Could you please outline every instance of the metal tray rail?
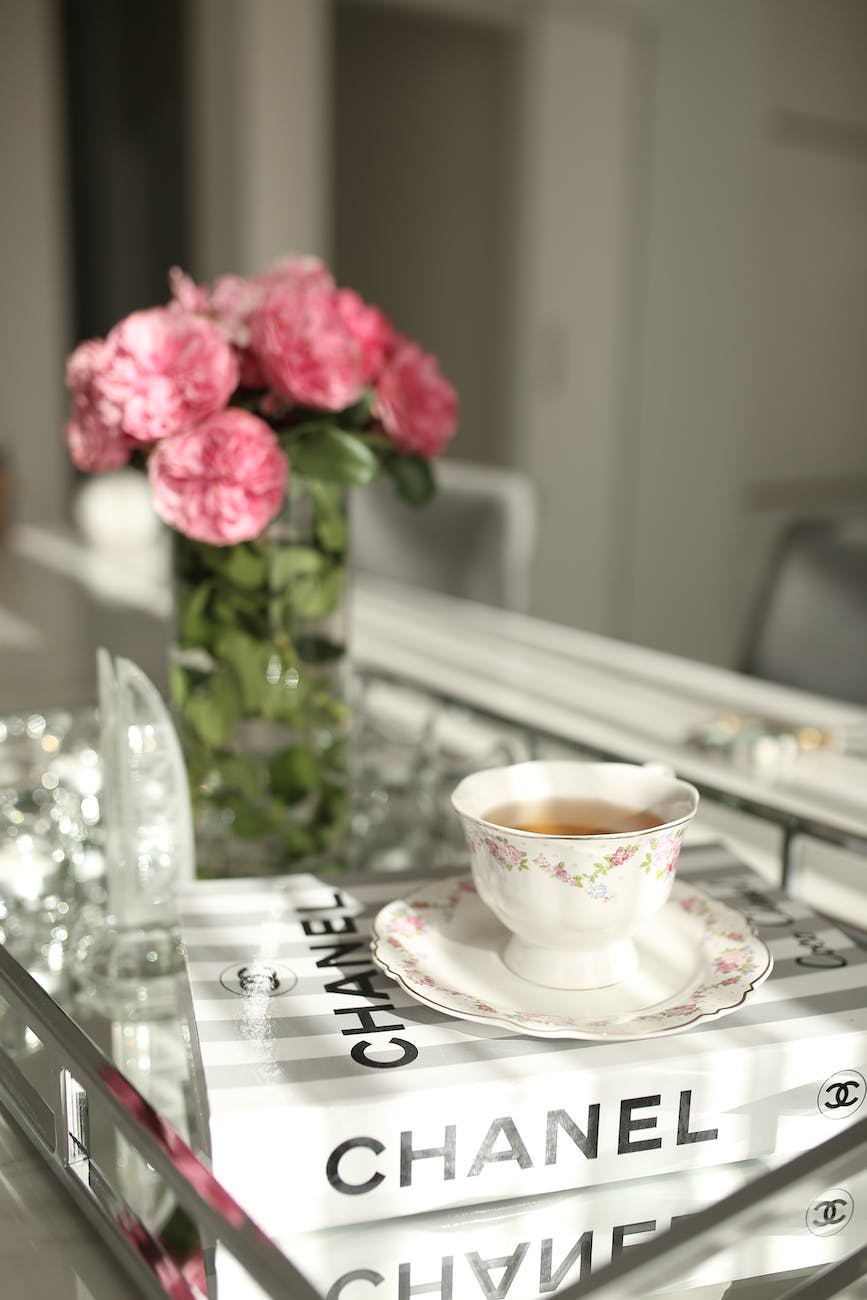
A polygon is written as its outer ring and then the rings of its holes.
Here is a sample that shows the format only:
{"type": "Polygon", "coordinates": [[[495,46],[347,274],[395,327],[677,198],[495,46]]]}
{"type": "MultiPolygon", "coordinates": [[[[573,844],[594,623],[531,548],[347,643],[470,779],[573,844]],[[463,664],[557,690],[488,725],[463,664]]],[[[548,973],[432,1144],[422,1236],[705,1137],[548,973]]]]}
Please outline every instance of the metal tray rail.
{"type": "Polygon", "coordinates": [[[221,1186],[197,1156],[17,961],[0,945],[0,994],[11,1014],[38,1037],[50,1062],[51,1095],[43,1098],[5,1049],[0,1048],[0,1101],[30,1139],[146,1297],[197,1300],[198,1294],[163,1245],[153,1236],[127,1202],[114,1189],[90,1151],[90,1108],[98,1106],[116,1130],[152,1167],[166,1183],[205,1241],[220,1241],[270,1296],[299,1300],[319,1300],[318,1294],[221,1186]]]}
{"type": "MultiPolygon", "coordinates": [[[[817,818],[776,807],[772,800],[732,793],[726,786],[695,775],[683,764],[679,774],[696,785],[703,798],[736,811],[755,815],[781,830],[780,881],[784,887],[789,883],[794,857],[794,847],[799,836],[809,836],[823,843],[847,849],[864,857],[867,871],[867,837],[817,818]]],[[[577,739],[566,730],[562,732],[541,726],[504,718],[494,710],[478,703],[468,704],[461,703],[467,712],[500,728],[506,725],[523,743],[530,757],[542,756],[547,746],[567,747],[578,757],[607,761],[635,761],[616,749],[606,748],[577,739]]],[[[379,681],[398,687],[406,685],[406,676],[383,668],[371,669],[365,667],[359,670],[360,680],[379,681]]],[[[426,682],[425,687],[416,686],[444,709],[453,708],[458,703],[453,696],[426,682]]]]}

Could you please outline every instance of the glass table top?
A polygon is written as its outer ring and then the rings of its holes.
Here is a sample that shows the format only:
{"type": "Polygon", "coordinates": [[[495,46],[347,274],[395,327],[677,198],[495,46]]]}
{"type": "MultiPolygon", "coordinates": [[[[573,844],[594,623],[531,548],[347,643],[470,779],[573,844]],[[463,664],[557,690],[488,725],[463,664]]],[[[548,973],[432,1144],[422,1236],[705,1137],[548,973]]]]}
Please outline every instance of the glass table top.
{"type": "MultiPolygon", "coordinates": [[[[571,1191],[283,1237],[273,1249],[197,1159],[207,1148],[202,1101],[191,1054],[185,977],[168,952],[144,995],[111,1004],[84,997],[67,960],[71,936],[104,908],[98,767],[94,760],[95,647],[105,643],[139,663],[160,685],[166,631],[160,616],[69,591],[68,579],[6,553],[3,591],[14,593],[10,672],[0,692],[0,764],[53,736],[57,741],[57,790],[71,786],[78,848],[74,911],[58,910],[50,856],[30,866],[31,913],[4,919],[5,949],[0,950],[0,1092],[19,1126],[40,1145],[68,1192],[119,1257],[122,1274],[145,1295],[197,1296],[209,1284],[230,1300],[261,1294],[351,1300],[372,1296],[532,1297],[548,1294],[723,1296],[864,1295],[867,1138],[863,1121],[792,1161],[752,1160],[571,1191]]],[[[859,944],[867,926],[865,760],[857,748],[864,712],[767,688],[717,670],[450,600],[370,588],[359,593],[354,642],[358,675],[352,836],[346,857],[347,879],[387,876],[398,895],[402,878],[421,864],[433,874],[467,870],[462,835],[447,803],[451,789],[468,770],[523,758],[585,755],[671,762],[703,791],[696,837],[725,840],[771,883],[823,910],[859,944]],[[829,742],[809,750],[799,733],[803,722],[812,722],[829,742]],[[762,724],[732,740],[731,714],[762,724]]],[[[39,814],[12,800],[21,818],[39,814]]]]}
{"type": "MultiPolygon", "coordinates": [[[[241,1223],[241,1248],[253,1249],[252,1266],[274,1295],[362,1298],[366,1294],[440,1294],[530,1297],[545,1294],[633,1294],[777,1296],[809,1283],[865,1245],[865,1137],[858,1126],[793,1163],[771,1157],[544,1195],[279,1237],[272,1261],[258,1259],[255,1229],[241,1223]]],[[[57,1099],[58,1055],[49,1048],[52,1026],[34,1031],[35,1016],[15,1010],[13,991],[4,980],[5,1012],[1,1019],[5,1087],[31,1099],[20,1122],[42,1131],[72,1134],[69,1165],[80,1170],[76,1180],[100,1201],[103,1231],[118,1231],[119,1220],[140,1256],[155,1248],[167,1258],[161,1277],[129,1275],[157,1295],[210,1286],[231,1300],[264,1293],[231,1252],[223,1219],[202,1226],[200,1197],[213,1213],[212,1190],[196,1181],[197,1165],[169,1147],[168,1160],[197,1198],[189,1208],[151,1152],[141,1150],[141,1127],[153,1139],[153,1125],[144,1114],[124,1133],[108,1097],[81,1079],[80,1042],[63,1042],[62,1099],[57,1099]],[[215,1253],[207,1247],[217,1228],[224,1243],[215,1253]]],[[[444,874],[467,870],[461,832],[448,807],[448,794],[463,773],[491,763],[564,752],[564,742],[397,679],[368,673],[359,678],[356,717],[358,752],[353,784],[354,817],[347,882],[385,876],[397,896],[408,871],[444,874]]],[[[55,948],[43,944],[34,958],[31,934],[10,935],[6,952],[17,956],[98,1050],[85,1068],[111,1062],[170,1127],[156,1135],[176,1134],[200,1155],[209,1149],[201,1095],[190,1047],[190,1004],[183,970],[156,977],[134,997],[93,998],[63,960],[63,928],[74,930],[75,916],[54,917],[55,948]]],[[[37,742],[54,733],[85,812],[94,791],[94,714],[87,708],[49,716],[37,742]]],[[[85,910],[100,907],[100,825],[81,816],[79,903],[85,910]]],[[[696,841],[716,839],[738,810],[706,798],[696,841]]],[[[781,868],[787,828],[771,823],[757,860],[770,876],[781,868]]],[[[6,722],[6,745],[34,743],[12,716],[6,722]]],[[[231,1220],[230,1197],[221,1205],[215,1208],[231,1220]]],[[[741,812],[751,825],[756,809],[741,812]]]]}

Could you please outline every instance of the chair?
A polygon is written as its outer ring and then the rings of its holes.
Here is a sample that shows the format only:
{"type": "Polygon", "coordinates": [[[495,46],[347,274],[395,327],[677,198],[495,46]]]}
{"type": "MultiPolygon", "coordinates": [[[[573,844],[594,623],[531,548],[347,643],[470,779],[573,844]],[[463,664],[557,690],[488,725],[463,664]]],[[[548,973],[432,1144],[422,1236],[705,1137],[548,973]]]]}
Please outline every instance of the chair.
{"type": "Polygon", "coordinates": [[[392,480],[384,478],[352,495],[353,561],[357,572],[489,603],[497,607],[523,612],[528,609],[537,520],[536,492],[528,476],[516,470],[465,462],[443,460],[437,465],[438,493],[432,502],[419,510],[398,499],[392,480]]]}
{"type": "Polygon", "coordinates": [[[768,573],[741,666],[748,673],[808,691],[867,705],[867,514],[795,522],[783,533],[768,573]]]}

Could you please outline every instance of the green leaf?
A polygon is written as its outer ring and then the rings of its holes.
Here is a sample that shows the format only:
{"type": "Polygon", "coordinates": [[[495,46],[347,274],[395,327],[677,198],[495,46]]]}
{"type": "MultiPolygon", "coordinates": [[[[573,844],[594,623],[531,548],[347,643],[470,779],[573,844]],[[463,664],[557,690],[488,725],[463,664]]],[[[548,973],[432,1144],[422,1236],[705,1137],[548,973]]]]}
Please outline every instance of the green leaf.
{"type": "Polygon", "coordinates": [[[288,608],[297,619],[315,619],[322,618],[331,613],[338,607],[342,595],[344,571],[340,565],[334,565],[321,575],[306,575],[299,578],[287,588],[286,597],[288,608]]]}
{"type": "Polygon", "coordinates": [[[399,496],[410,505],[420,507],[429,503],[436,494],[436,480],[430,462],[420,457],[405,455],[397,455],[386,460],[386,469],[393,479],[399,496]]]}
{"type": "Polygon", "coordinates": [[[232,754],[221,757],[217,765],[221,784],[224,789],[237,791],[246,800],[253,802],[261,796],[263,788],[263,775],[253,756],[249,754],[232,754]]]}
{"type": "Polygon", "coordinates": [[[227,548],[227,555],[222,571],[225,578],[236,586],[249,590],[257,589],[264,585],[266,573],[265,560],[262,554],[255,551],[248,545],[238,544],[227,548]]]}
{"type": "Polygon", "coordinates": [[[319,848],[328,848],[338,836],[348,828],[350,811],[348,793],[344,785],[325,781],[321,786],[314,816],[314,832],[319,848]]]}
{"type": "Polygon", "coordinates": [[[221,573],[229,555],[231,548],[215,546],[207,543],[191,543],[190,554],[194,555],[199,567],[213,573],[221,573]]]}
{"type": "Polygon", "coordinates": [[[302,577],[318,577],[325,571],[328,562],[315,548],[303,546],[288,545],[275,549],[270,566],[270,585],[272,591],[281,591],[302,577]]]}
{"type": "Polygon", "coordinates": [[[319,768],[316,756],[311,747],[299,745],[283,750],[274,757],[269,765],[269,776],[273,792],[288,803],[297,802],[316,786],[319,776],[319,768]]]}
{"type": "Polygon", "coordinates": [[[300,438],[292,447],[290,455],[292,470],[305,478],[351,486],[369,484],[379,475],[381,463],[362,437],[345,431],[333,425],[327,425],[300,438]]]}
{"type": "Polygon", "coordinates": [[[209,579],[193,588],[182,604],[178,620],[180,638],[183,644],[202,645],[209,645],[213,632],[212,626],[206,612],[208,601],[214,587],[213,579],[209,579]]]}
{"type": "Polygon", "coordinates": [[[316,530],[317,538],[324,549],[333,555],[341,557],[345,554],[348,542],[348,522],[342,511],[336,512],[328,516],[324,516],[317,521],[316,530]]]}
{"type": "Polygon", "coordinates": [[[365,432],[364,438],[366,445],[376,452],[391,455],[395,454],[393,444],[386,434],[374,432],[365,432]]]}
{"type": "Polygon", "coordinates": [[[297,861],[312,854],[315,847],[314,838],[310,831],[300,826],[290,826],[285,829],[283,837],[284,850],[290,861],[297,861]]]}
{"type": "Polygon", "coordinates": [[[297,728],[304,724],[304,688],[300,682],[298,687],[292,689],[283,684],[273,686],[264,702],[262,712],[265,718],[297,728]]]}
{"type": "Polygon", "coordinates": [[[312,481],[308,485],[314,508],[314,523],[316,538],[323,549],[336,556],[342,556],[346,550],[348,539],[348,526],[344,489],[339,485],[312,481]]]}
{"type": "Polygon", "coordinates": [[[258,641],[237,629],[226,629],[220,633],[215,644],[215,651],[221,661],[231,667],[237,679],[244,710],[248,713],[258,712],[269,689],[267,670],[271,654],[270,648],[266,642],[258,641]]]}
{"type": "Polygon", "coordinates": [[[289,440],[288,446],[291,450],[293,444],[292,440],[297,440],[318,434],[331,427],[335,416],[324,418],[320,417],[303,420],[281,431],[283,436],[289,440]]]}
{"type": "Polygon", "coordinates": [[[221,632],[227,628],[235,629],[242,628],[251,636],[258,640],[267,634],[266,614],[260,591],[246,592],[239,588],[218,585],[212,604],[212,610],[215,626],[212,637],[215,642],[221,632]]]}
{"type": "Polygon", "coordinates": [[[344,776],[348,769],[350,750],[349,737],[337,735],[320,753],[320,765],[324,776],[344,776]]]}
{"type": "Polygon", "coordinates": [[[346,649],[344,644],[320,635],[310,634],[302,634],[297,637],[296,646],[299,657],[308,664],[320,664],[332,662],[342,657],[346,649]]]}
{"type": "Polygon", "coordinates": [[[244,803],[239,803],[233,807],[232,832],[240,839],[258,839],[278,828],[280,820],[280,810],[273,807],[261,807],[244,803]]]}
{"type": "Polygon", "coordinates": [[[169,696],[175,707],[179,708],[183,706],[189,694],[190,684],[189,674],[178,664],[170,664],[168,671],[169,696]]]}
{"type": "Polygon", "coordinates": [[[204,743],[213,747],[220,747],[229,739],[241,716],[241,698],[237,687],[228,673],[218,673],[213,676],[206,688],[200,688],[188,698],[183,710],[184,715],[204,743]]]}

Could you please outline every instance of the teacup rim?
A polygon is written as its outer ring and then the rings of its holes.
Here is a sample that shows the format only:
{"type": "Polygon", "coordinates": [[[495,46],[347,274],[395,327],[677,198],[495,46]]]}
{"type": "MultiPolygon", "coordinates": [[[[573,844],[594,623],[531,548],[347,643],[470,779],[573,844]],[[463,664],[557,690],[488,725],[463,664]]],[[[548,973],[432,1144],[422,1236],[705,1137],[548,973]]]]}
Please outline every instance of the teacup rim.
{"type": "Polygon", "coordinates": [[[589,843],[598,840],[634,839],[656,833],[673,830],[688,824],[697,814],[701,794],[695,785],[679,776],[673,771],[660,771],[657,764],[600,759],[531,759],[519,763],[505,764],[467,774],[452,791],[450,802],[455,812],[476,825],[513,836],[533,840],[554,840],[577,844],[589,843]],[[494,775],[521,768],[538,768],[548,766],[560,766],[620,768],[635,771],[656,769],[657,774],[665,777],[692,794],[694,803],[686,814],[638,830],[604,832],[582,835],[559,835],[522,829],[502,824],[474,814],[459,806],[458,797],[460,790],[468,781],[482,774],[494,775]]]}

